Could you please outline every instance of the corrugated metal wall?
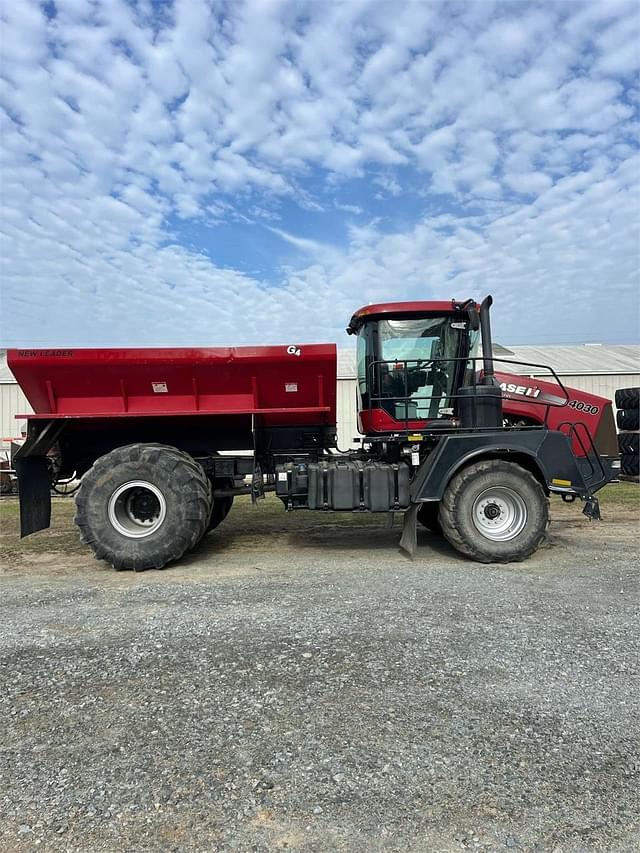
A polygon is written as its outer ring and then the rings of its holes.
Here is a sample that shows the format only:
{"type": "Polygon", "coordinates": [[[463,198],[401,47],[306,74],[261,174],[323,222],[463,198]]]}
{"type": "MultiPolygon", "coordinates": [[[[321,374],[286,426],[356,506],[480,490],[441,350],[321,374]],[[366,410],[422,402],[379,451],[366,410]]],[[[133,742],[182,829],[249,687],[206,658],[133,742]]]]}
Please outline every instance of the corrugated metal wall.
{"type": "Polygon", "coordinates": [[[32,409],[18,385],[13,383],[0,383],[0,443],[2,447],[9,447],[9,439],[19,437],[22,429],[26,427],[26,422],[15,420],[15,414],[30,413],[32,409]]]}
{"type": "Polygon", "coordinates": [[[559,375],[562,382],[566,387],[582,390],[611,400],[615,407],[615,391],[621,388],[640,386],[640,373],[619,375],[607,374],[578,375],[564,374],[559,375]]]}
{"type": "Polygon", "coordinates": [[[338,446],[341,450],[356,446],[351,439],[358,436],[357,419],[357,400],[356,396],[357,388],[357,382],[353,379],[337,379],[337,422],[338,446]]]}

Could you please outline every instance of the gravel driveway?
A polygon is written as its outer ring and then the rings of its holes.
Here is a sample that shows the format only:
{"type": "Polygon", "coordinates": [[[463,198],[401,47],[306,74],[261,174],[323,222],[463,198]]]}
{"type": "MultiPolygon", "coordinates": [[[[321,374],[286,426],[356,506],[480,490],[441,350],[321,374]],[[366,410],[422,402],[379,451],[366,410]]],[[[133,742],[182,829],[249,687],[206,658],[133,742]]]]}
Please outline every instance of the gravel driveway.
{"type": "Polygon", "coordinates": [[[257,536],[231,518],[186,561],[163,572],[115,573],[77,547],[40,552],[10,565],[0,579],[0,712],[3,722],[0,752],[0,849],[87,851],[438,851],[483,850],[630,851],[639,849],[638,537],[633,519],[590,525],[574,509],[571,518],[553,523],[550,543],[525,564],[496,567],[465,562],[435,536],[421,532],[419,556],[412,563],[396,552],[398,531],[354,523],[317,524],[307,515],[307,529],[263,525],[257,536]]]}

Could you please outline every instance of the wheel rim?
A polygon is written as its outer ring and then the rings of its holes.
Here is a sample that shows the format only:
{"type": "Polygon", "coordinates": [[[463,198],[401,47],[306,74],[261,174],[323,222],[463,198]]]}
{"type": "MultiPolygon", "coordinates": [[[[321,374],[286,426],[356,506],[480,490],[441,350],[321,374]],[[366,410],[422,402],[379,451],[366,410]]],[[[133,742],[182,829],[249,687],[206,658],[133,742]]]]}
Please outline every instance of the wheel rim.
{"type": "Polygon", "coordinates": [[[513,490],[506,487],[493,487],[483,491],[476,499],[473,504],[472,515],[474,525],[484,537],[493,541],[508,541],[513,539],[521,533],[526,524],[528,515],[526,504],[520,495],[513,490]]]}
{"type": "Polygon", "coordinates": [[[128,538],[142,538],[153,534],[164,522],[166,515],[166,501],[161,491],[154,485],[145,481],[130,481],[120,486],[114,491],[109,500],[108,511],[109,521],[116,530],[128,538]]]}

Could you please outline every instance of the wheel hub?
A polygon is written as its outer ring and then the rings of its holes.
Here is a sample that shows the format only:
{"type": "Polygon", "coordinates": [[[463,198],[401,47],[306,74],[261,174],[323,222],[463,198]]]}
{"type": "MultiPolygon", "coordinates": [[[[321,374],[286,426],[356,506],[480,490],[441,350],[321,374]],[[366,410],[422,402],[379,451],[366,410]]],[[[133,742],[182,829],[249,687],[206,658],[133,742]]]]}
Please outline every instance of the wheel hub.
{"type": "Polygon", "coordinates": [[[118,487],[110,497],[108,505],[108,515],[110,523],[120,533],[129,538],[142,538],[150,535],[156,531],[164,521],[166,516],[166,502],[164,496],[158,487],[151,483],[144,481],[131,481],[118,487]]]}
{"type": "Polygon", "coordinates": [[[506,487],[496,486],[485,490],[475,499],[472,510],[472,517],[474,525],[484,537],[493,541],[508,541],[518,536],[525,527],[528,516],[526,504],[521,496],[514,490],[506,487]]]}
{"type": "Polygon", "coordinates": [[[500,516],[501,512],[500,508],[496,503],[491,503],[484,507],[484,513],[487,519],[494,520],[500,516]]]}
{"type": "Polygon", "coordinates": [[[159,514],[160,506],[158,499],[153,493],[140,489],[132,491],[132,495],[129,499],[129,512],[134,519],[143,523],[152,523],[154,518],[159,514]]]}

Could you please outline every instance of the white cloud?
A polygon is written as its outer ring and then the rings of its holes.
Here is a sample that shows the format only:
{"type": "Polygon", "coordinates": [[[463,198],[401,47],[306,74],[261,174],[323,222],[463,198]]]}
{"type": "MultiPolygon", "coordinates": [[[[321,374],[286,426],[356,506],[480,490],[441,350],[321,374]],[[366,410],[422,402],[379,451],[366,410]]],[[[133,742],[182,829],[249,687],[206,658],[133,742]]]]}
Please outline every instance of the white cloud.
{"type": "Polygon", "coordinates": [[[341,203],[334,199],[334,205],[336,209],[355,215],[360,215],[364,213],[363,208],[357,205],[347,204],[341,203]]]}
{"type": "MultiPolygon", "coordinates": [[[[336,335],[357,303],[414,295],[475,295],[494,287],[517,332],[516,305],[542,328],[565,332],[563,291],[583,294],[585,305],[629,299],[638,283],[637,220],[637,82],[639,17],[634,3],[578,4],[394,4],[378,0],[343,3],[237,2],[214,14],[205,0],[184,0],[162,5],[56,0],[53,18],[37,0],[23,0],[3,8],[3,77],[0,81],[3,212],[3,337],[22,343],[195,341],[212,343],[285,337],[296,311],[313,314],[312,336],[336,335]],[[265,222],[294,254],[286,265],[256,247],[265,222]],[[370,222],[356,229],[337,210],[370,222]],[[235,251],[218,230],[234,227],[235,251]]],[[[600,317],[580,305],[571,320],[571,335],[600,336],[600,317]]],[[[609,336],[634,334],[635,317],[602,310],[609,336]]]]}
{"type": "Polygon", "coordinates": [[[540,172],[527,172],[525,173],[510,173],[505,175],[505,181],[515,192],[523,194],[538,194],[547,189],[553,184],[548,175],[540,172]]]}
{"type": "Polygon", "coordinates": [[[331,247],[316,240],[296,236],[282,229],[270,226],[266,226],[268,230],[280,237],[280,238],[299,250],[306,253],[327,255],[330,251],[331,247]]]}
{"type": "Polygon", "coordinates": [[[402,188],[398,180],[392,175],[387,174],[383,175],[380,175],[373,178],[373,183],[381,188],[385,193],[377,193],[375,197],[382,198],[386,196],[398,196],[402,193],[402,188]]]}

